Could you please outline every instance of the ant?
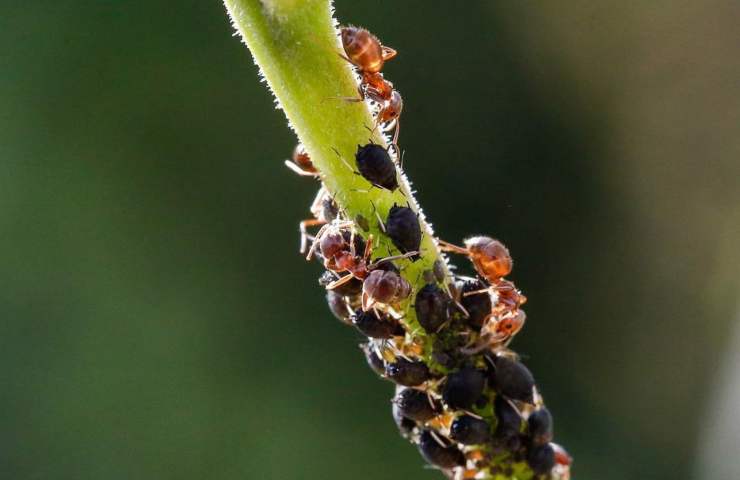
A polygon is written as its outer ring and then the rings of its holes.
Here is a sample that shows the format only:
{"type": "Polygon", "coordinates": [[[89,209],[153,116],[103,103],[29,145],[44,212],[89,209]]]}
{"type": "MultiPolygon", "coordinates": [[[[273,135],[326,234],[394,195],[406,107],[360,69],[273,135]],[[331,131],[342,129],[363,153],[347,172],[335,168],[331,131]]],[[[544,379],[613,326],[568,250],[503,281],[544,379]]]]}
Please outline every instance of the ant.
{"type": "Polygon", "coordinates": [[[392,83],[384,79],[381,71],[385,62],[395,57],[397,53],[394,49],[382,45],[380,41],[369,31],[359,27],[349,26],[341,29],[341,38],[345,55],[339,55],[357,68],[361,75],[361,82],[358,88],[359,99],[347,99],[351,101],[363,101],[367,98],[381,105],[377,117],[377,125],[386,123],[395,128],[393,144],[396,145],[400,129],[399,118],[403,108],[403,101],[399,92],[395,90],[392,83]]]}
{"type": "Polygon", "coordinates": [[[407,258],[419,252],[410,252],[405,254],[383,258],[370,264],[370,258],[372,253],[373,237],[369,236],[362,255],[357,254],[357,245],[355,232],[351,221],[334,220],[321,228],[317,234],[306,258],[309,260],[317,249],[324,260],[324,268],[337,273],[348,272],[348,274],[332,282],[325,287],[330,291],[348,282],[354,278],[365,280],[369,275],[371,271],[379,267],[383,263],[402,258],[407,258]]]}
{"type": "Polygon", "coordinates": [[[467,353],[477,353],[486,348],[496,350],[507,346],[512,339],[522,328],[526,319],[526,314],[518,308],[526,302],[526,298],[511,281],[503,278],[512,271],[513,261],[507,248],[498,240],[483,236],[470,237],[464,241],[465,248],[454,245],[444,241],[439,240],[440,248],[444,251],[462,254],[468,256],[479,275],[488,281],[491,286],[478,290],[464,292],[465,296],[487,293],[491,296],[491,312],[483,319],[480,340],[474,345],[465,349],[467,353]]]}

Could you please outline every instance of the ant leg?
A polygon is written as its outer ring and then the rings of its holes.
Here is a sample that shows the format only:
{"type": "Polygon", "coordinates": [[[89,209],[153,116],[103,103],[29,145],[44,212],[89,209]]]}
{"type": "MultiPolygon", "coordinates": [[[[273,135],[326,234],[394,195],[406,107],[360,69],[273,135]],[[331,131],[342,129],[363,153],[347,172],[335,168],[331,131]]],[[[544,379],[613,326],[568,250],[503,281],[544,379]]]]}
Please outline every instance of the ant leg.
{"type": "Polygon", "coordinates": [[[368,237],[363,255],[363,260],[367,263],[368,259],[369,260],[372,253],[373,247],[373,236],[371,233],[368,237]]]}
{"type": "Polygon", "coordinates": [[[363,292],[362,297],[361,306],[362,304],[362,310],[365,312],[374,307],[375,303],[375,300],[370,297],[366,292],[363,292]]]}
{"type": "Polygon", "coordinates": [[[407,258],[418,255],[420,253],[417,251],[411,251],[413,252],[408,252],[401,255],[397,255],[383,258],[376,261],[368,266],[368,270],[372,270],[377,268],[381,263],[407,258]]]}
{"type": "Polygon", "coordinates": [[[352,274],[348,274],[330,283],[326,286],[326,290],[332,290],[337,288],[345,284],[355,278],[352,274]]]}
{"type": "Polygon", "coordinates": [[[322,225],[327,223],[323,220],[313,219],[309,219],[299,222],[299,230],[301,234],[301,245],[299,253],[303,254],[306,253],[306,248],[309,237],[307,230],[308,227],[322,225]]]}
{"type": "Polygon", "coordinates": [[[330,225],[331,224],[326,224],[318,231],[314,239],[314,241],[307,255],[306,260],[310,260],[311,259],[316,248],[321,238],[326,230],[330,225]]]}
{"type": "Polygon", "coordinates": [[[344,158],[335,147],[331,147],[332,149],[338,157],[353,173],[358,174],[344,158]]]}
{"type": "Polygon", "coordinates": [[[437,242],[441,250],[445,252],[449,252],[456,253],[464,255],[469,255],[468,249],[464,248],[458,246],[445,241],[438,238],[437,242]]]}
{"type": "Polygon", "coordinates": [[[400,131],[400,120],[396,118],[395,123],[395,129],[392,143],[394,146],[397,151],[398,149],[398,139],[400,131]]]}
{"type": "Polygon", "coordinates": [[[312,172],[308,172],[300,168],[298,165],[293,162],[289,160],[284,160],[284,164],[295,173],[301,176],[316,177],[317,173],[312,172]]]}
{"type": "Polygon", "coordinates": [[[374,213],[378,221],[380,230],[384,233],[386,233],[386,230],[385,225],[381,218],[373,201],[371,200],[370,202],[373,208],[374,213]]]}
{"type": "Polygon", "coordinates": [[[475,295],[483,293],[490,292],[491,288],[491,287],[487,288],[474,291],[467,292],[463,293],[463,297],[475,295]]]}

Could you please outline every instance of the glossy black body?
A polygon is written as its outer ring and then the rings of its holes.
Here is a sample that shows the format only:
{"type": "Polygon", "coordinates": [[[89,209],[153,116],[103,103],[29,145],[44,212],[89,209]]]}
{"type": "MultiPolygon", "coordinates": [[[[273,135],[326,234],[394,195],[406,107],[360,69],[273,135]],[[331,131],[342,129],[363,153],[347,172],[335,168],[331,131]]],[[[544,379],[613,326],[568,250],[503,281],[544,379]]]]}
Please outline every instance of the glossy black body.
{"type": "Polygon", "coordinates": [[[442,395],[444,402],[450,407],[456,409],[468,409],[472,407],[481,396],[485,387],[486,379],[483,371],[470,367],[466,367],[458,371],[449,374],[443,388],[442,395]]]}
{"type": "Polygon", "coordinates": [[[429,431],[424,431],[421,435],[419,441],[419,451],[426,461],[433,465],[446,469],[449,469],[459,465],[464,465],[465,461],[465,457],[460,450],[453,446],[441,446],[429,431]]]}
{"type": "Polygon", "coordinates": [[[485,420],[476,418],[469,415],[462,415],[454,420],[450,429],[450,438],[455,441],[462,444],[469,445],[482,444],[488,442],[491,436],[490,425],[485,420]]]}
{"type": "Polygon", "coordinates": [[[386,376],[398,384],[406,386],[416,386],[420,385],[430,378],[430,373],[428,368],[422,361],[411,361],[403,358],[399,358],[393,363],[387,364],[385,370],[386,376]]]}
{"type": "Polygon", "coordinates": [[[385,224],[386,233],[390,238],[395,247],[403,253],[406,253],[419,250],[422,237],[422,232],[419,224],[418,215],[411,208],[394,205],[389,211],[385,224]]]}
{"type": "Polygon", "coordinates": [[[449,319],[449,306],[450,300],[446,293],[444,292],[435,284],[430,283],[424,286],[417,294],[414,305],[416,313],[417,319],[426,332],[431,333],[437,332],[442,325],[449,319]]]}
{"type": "Polygon", "coordinates": [[[373,185],[392,191],[396,190],[399,186],[397,178],[397,173],[395,165],[387,150],[379,145],[373,144],[368,144],[363,146],[358,146],[356,154],[356,164],[360,174],[373,185]]]}

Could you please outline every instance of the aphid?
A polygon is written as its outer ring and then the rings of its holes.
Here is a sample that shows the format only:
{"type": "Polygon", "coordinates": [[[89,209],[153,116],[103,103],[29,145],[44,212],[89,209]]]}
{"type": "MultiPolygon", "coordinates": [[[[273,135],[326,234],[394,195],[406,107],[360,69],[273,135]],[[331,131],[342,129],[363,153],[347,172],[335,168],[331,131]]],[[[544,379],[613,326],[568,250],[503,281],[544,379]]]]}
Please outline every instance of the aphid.
{"type": "Polygon", "coordinates": [[[350,316],[352,315],[352,311],[346,297],[333,290],[328,290],[326,296],[328,306],[333,315],[339,320],[344,323],[350,324],[350,316]]]}
{"type": "Polygon", "coordinates": [[[292,160],[285,160],[285,165],[299,175],[316,177],[319,175],[318,171],[313,164],[310,157],[303,144],[299,143],[294,149],[292,156],[292,160]]]}
{"type": "Polygon", "coordinates": [[[548,409],[544,406],[531,413],[528,419],[528,431],[533,445],[540,446],[549,443],[553,437],[553,422],[552,417],[548,409]]]}
{"type": "Polygon", "coordinates": [[[484,420],[468,415],[463,415],[455,419],[451,426],[450,433],[450,438],[459,443],[466,445],[473,445],[486,443],[490,438],[490,425],[484,420]]]}
{"type": "Polygon", "coordinates": [[[495,437],[501,442],[507,443],[513,437],[519,438],[522,420],[521,416],[515,407],[501,395],[497,395],[494,401],[494,408],[497,419],[497,423],[495,433],[495,437]]]}
{"type": "Polygon", "coordinates": [[[449,320],[449,297],[435,284],[431,283],[426,285],[417,293],[414,305],[418,322],[428,333],[436,333],[440,328],[444,324],[449,320]]]}
{"type": "Polygon", "coordinates": [[[464,241],[465,248],[460,247],[443,241],[439,241],[441,250],[467,255],[473,264],[477,272],[489,282],[493,284],[510,273],[513,265],[513,261],[507,248],[499,241],[489,237],[482,236],[470,237],[464,241]]]}
{"type": "Polygon", "coordinates": [[[383,46],[379,40],[371,33],[365,29],[359,27],[350,26],[341,28],[341,38],[344,51],[346,55],[345,59],[354,65],[362,72],[373,73],[377,73],[381,71],[385,61],[389,60],[396,56],[397,52],[391,48],[383,46]]]}
{"type": "Polygon", "coordinates": [[[417,361],[407,360],[403,358],[397,358],[395,362],[386,364],[385,372],[387,377],[399,385],[408,386],[416,386],[420,385],[430,378],[430,373],[426,364],[421,361],[417,361]]]}
{"type": "Polygon", "coordinates": [[[530,450],[527,456],[527,462],[534,473],[538,475],[543,475],[549,473],[554,467],[556,462],[555,457],[555,453],[551,445],[547,444],[541,446],[535,447],[530,450]]]}
{"type": "Polygon", "coordinates": [[[360,348],[365,355],[368,366],[375,372],[380,376],[384,376],[385,372],[385,364],[383,360],[376,352],[372,345],[368,344],[361,344],[360,348]]]}
{"type": "Polygon", "coordinates": [[[352,324],[362,333],[370,338],[388,339],[394,336],[403,335],[404,331],[398,322],[391,318],[378,316],[375,312],[370,311],[368,312],[358,309],[351,317],[352,324]]]}
{"type": "Polygon", "coordinates": [[[414,251],[419,251],[422,237],[422,232],[420,227],[417,213],[410,208],[399,206],[394,204],[390,209],[385,224],[385,232],[390,238],[394,246],[402,253],[406,253],[414,251]]]}
{"type": "Polygon", "coordinates": [[[374,309],[379,306],[388,307],[395,309],[399,302],[410,296],[412,289],[410,283],[398,274],[392,271],[386,271],[377,269],[369,273],[363,284],[362,299],[362,308],[366,311],[372,308],[374,309]]]}
{"type": "MultiPolygon", "coordinates": [[[[356,278],[353,279],[345,283],[334,288],[333,291],[343,297],[353,297],[358,296],[362,291],[362,286],[363,282],[356,278]]],[[[324,271],[318,280],[319,285],[326,288],[326,287],[337,279],[336,275],[329,271],[324,271]]]]}
{"type": "Polygon", "coordinates": [[[402,414],[401,410],[397,404],[393,402],[392,409],[392,415],[402,437],[409,439],[413,435],[413,431],[417,424],[412,420],[406,417],[402,414]]]}
{"type": "Polygon", "coordinates": [[[358,145],[356,156],[356,163],[360,174],[373,185],[391,191],[395,191],[399,186],[397,178],[397,174],[396,167],[388,151],[381,146],[376,144],[371,143],[363,146],[358,145]]]}
{"type": "Polygon", "coordinates": [[[420,422],[424,422],[439,414],[441,410],[441,406],[426,393],[417,389],[409,388],[397,390],[393,402],[399,409],[400,413],[405,417],[420,422]]]}
{"type": "Polygon", "coordinates": [[[469,295],[465,293],[474,292],[479,292],[486,289],[487,285],[481,280],[469,278],[464,278],[461,282],[460,290],[461,292],[460,302],[468,313],[467,322],[470,326],[479,330],[492,313],[492,303],[490,295],[477,294],[469,295]]]}
{"type": "Polygon", "coordinates": [[[461,451],[454,446],[441,445],[442,440],[435,436],[428,430],[424,430],[420,436],[419,441],[419,450],[424,459],[431,464],[441,468],[448,469],[465,464],[465,458],[461,451]]]}
{"type": "Polygon", "coordinates": [[[496,356],[493,361],[495,366],[489,370],[489,380],[497,392],[510,399],[529,403],[533,403],[533,389],[535,382],[532,374],[528,368],[519,361],[503,356],[496,356]]]}
{"type": "Polygon", "coordinates": [[[468,409],[472,407],[483,393],[486,381],[484,372],[480,370],[470,367],[466,367],[448,375],[447,379],[442,392],[442,396],[444,401],[449,407],[457,409],[468,409]]]}

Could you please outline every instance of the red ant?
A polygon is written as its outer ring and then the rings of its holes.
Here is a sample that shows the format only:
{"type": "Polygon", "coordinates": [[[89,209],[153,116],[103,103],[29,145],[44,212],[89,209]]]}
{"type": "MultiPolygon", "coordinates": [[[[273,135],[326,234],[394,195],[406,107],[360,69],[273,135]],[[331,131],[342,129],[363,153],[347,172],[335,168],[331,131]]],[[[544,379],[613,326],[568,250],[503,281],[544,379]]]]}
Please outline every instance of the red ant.
{"type": "Polygon", "coordinates": [[[486,293],[492,296],[492,307],[491,312],[484,320],[480,338],[476,345],[466,349],[468,353],[476,353],[486,348],[496,349],[507,346],[510,341],[522,328],[526,319],[526,314],[518,308],[526,302],[526,298],[516,287],[513,282],[503,278],[511,272],[513,265],[513,261],[507,248],[499,241],[489,237],[477,236],[464,240],[465,248],[439,240],[440,248],[444,251],[462,254],[468,256],[477,272],[490,283],[489,287],[477,291],[465,292],[465,296],[486,293]]]}
{"type": "Polygon", "coordinates": [[[334,289],[355,278],[363,280],[382,263],[415,255],[419,252],[410,252],[400,255],[383,258],[372,263],[369,262],[372,253],[373,237],[369,236],[362,255],[357,254],[358,243],[353,226],[353,222],[349,221],[336,220],[323,226],[317,234],[307,256],[309,260],[317,249],[323,258],[325,268],[336,273],[348,272],[349,273],[326,286],[328,290],[334,289]]]}
{"type": "Polygon", "coordinates": [[[393,144],[397,144],[398,135],[400,131],[399,119],[403,106],[403,101],[399,92],[394,89],[392,83],[384,79],[380,72],[385,62],[395,57],[398,53],[393,49],[382,45],[380,41],[366,29],[350,26],[341,29],[341,40],[346,55],[339,55],[359,69],[361,76],[361,82],[358,88],[360,99],[348,99],[354,101],[362,101],[368,98],[378,103],[380,107],[377,116],[377,125],[388,123],[395,128],[393,144]]]}

